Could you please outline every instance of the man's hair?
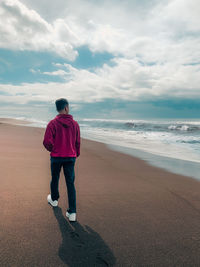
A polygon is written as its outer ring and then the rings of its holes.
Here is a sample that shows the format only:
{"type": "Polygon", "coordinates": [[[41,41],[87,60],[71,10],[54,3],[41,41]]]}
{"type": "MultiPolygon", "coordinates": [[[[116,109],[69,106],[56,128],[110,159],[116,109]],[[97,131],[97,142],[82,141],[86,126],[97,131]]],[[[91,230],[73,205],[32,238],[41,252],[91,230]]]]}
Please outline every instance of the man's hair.
{"type": "Polygon", "coordinates": [[[68,108],[69,104],[67,100],[68,99],[60,98],[59,100],[58,98],[55,102],[56,108],[58,112],[62,110],[67,106],[68,108]]]}

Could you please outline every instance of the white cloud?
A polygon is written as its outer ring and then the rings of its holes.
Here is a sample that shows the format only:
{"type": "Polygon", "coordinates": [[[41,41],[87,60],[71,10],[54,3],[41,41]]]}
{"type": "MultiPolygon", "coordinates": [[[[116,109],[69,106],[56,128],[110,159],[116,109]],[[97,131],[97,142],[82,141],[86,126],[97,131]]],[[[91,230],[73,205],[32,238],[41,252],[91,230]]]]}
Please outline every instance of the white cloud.
{"type": "Polygon", "coordinates": [[[66,71],[62,70],[56,70],[58,71],[48,72],[43,72],[42,74],[53,76],[67,76],[68,74],[66,71]]]}
{"type": "MultiPolygon", "coordinates": [[[[88,0],[62,1],[64,0],[53,1],[45,0],[41,1],[35,0],[2,0],[0,6],[1,17],[2,21],[0,28],[0,33],[2,37],[0,41],[0,47],[15,49],[25,49],[38,51],[43,50],[52,51],[73,61],[77,55],[76,48],[81,45],[88,45],[92,51],[105,51],[116,54],[121,54],[127,57],[133,57],[140,55],[145,59],[153,61],[157,60],[168,61],[168,52],[172,49],[175,53],[180,50],[178,44],[183,45],[190,35],[194,35],[191,39],[191,49],[194,49],[193,43],[195,44],[196,40],[200,41],[199,35],[200,31],[199,20],[200,7],[198,0],[188,1],[177,0],[149,1],[123,1],[114,0],[97,2],[88,0]],[[37,12],[32,8],[36,8],[37,12]]],[[[186,48],[183,52],[187,52],[186,48]]]]}
{"type": "MultiPolygon", "coordinates": [[[[86,0],[67,1],[62,0],[54,1],[45,0],[41,1],[37,0],[3,0],[0,5],[1,17],[3,21],[0,25],[0,47],[12,49],[44,51],[45,50],[54,52],[73,61],[77,55],[76,48],[81,45],[86,45],[94,52],[106,51],[115,55],[114,66],[105,65],[91,72],[83,69],[79,70],[68,64],[53,63],[58,69],[52,72],[43,72],[43,75],[61,76],[67,83],[31,84],[24,84],[20,86],[0,85],[1,90],[11,92],[10,98],[23,103],[31,99],[45,101],[66,95],[73,101],[95,101],[107,98],[117,98],[131,100],[136,100],[152,98],[179,97],[191,98],[200,97],[200,67],[194,64],[200,63],[200,21],[199,17],[200,7],[198,0],[188,1],[179,0],[147,1],[121,1],[115,0],[97,2],[86,0]],[[24,96],[16,96],[16,92],[25,92],[24,96]]],[[[7,97],[1,96],[1,101],[7,101],[7,97]]]]}
{"type": "Polygon", "coordinates": [[[105,64],[102,68],[98,68],[93,72],[81,69],[77,69],[68,64],[63,65],[59,64],[60,69],[56,71],[45,73],[47,75],[59,75],[68,81],[65,83],[54,83],[42,84],[38,83],[32,84],[25,84],[16,86],[12,85],[0,85],[0,91],[10,93],[10,96],[0,95],[0,101],[6,102],[13,102],[23,104],[31,100],[40,101],[52,101],[57,98],[66,96],[71,102],[94,102],[109,98],[113,98],[127,100],[140,100],[172,98],[176,97],[187,98],[200,98],[199,81],[199,65],[184,65],[178,66],[170,63],[162,65],[142,65],[133,59],[118,58],[113,60],[116,62],[114,68],[105,64]]]}
{"type": "Polygon", "coordinates": [[[186,1],[180,0],[177,0],[173,1],[169,1],[169,3],[160,15],[161,16],[163,17],[163,21],[168,24],[169,24],[169,27],[179,35],[181,33],[186,34],[189,32],[200,32],[200,21],[199,17],[200,11],[200,5],[198,0],[186,1]]]}
{"type": "Polygon", "coordinates": [[[62,27],[62,31],[60,25],[61,21],[57,20],[52,24],[50,24],[41,17],[38,13],[33,10],[28,8],[19,1],[17,0],[2,0],[0,3],[0,37],[0,47],[3,48],[15,50],[49,51],[56,53],[61,56],[66,58],[70,60],[74,60],[77,55],[77,53],[73,48],[71,41],[75,41],[76,38],[67,26],[62,27]],[[61,39],[60,36],[65,36],[64,40],[61,39]]]}

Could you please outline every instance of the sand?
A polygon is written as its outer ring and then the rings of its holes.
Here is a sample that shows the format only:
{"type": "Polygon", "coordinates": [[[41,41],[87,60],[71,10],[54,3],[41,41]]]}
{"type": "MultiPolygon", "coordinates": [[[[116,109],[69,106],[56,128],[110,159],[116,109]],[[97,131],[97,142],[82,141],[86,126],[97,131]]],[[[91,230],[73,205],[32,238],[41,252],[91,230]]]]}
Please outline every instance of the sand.
{"type": "Polygon", "coordinates": [[[200,182],[192,178],[177,175],[149,165],[143,160],[109,150],[104,144],[86,140],[82,140],[81,154],[76,163],[77,222],[69,223],[65,215],[68,206],[65,182],[62,171],[60,179],[60,192],[59,207],[53,208],[48,204],[46,198],[50,188],[50,161],[49,154],[42,145],[44,129],[32,127],[12,125],[10,120],[8,125],[5,120],[0,120],[0,145],[1,149],[0,158],[0,176],[1,190],[0,194],[1,212],[0,226],[1,232],[0,240],[1,260],[1,266],[126,266],[200,266],[200,182]]]}

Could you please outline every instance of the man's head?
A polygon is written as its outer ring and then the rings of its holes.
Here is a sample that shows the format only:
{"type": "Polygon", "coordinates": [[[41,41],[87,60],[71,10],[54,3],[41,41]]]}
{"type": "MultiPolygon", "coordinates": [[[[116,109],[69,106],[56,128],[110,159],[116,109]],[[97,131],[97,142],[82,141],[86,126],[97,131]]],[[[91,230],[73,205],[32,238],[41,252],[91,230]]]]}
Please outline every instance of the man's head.
{"type": "Polygon", "coordinates": [[[57,111],[61,114],[68,114],[69,112],[69,104],[67,100],[68,99],[61,98],[59,100],[58,98],[55,102],[56,107],[57,111]]]}

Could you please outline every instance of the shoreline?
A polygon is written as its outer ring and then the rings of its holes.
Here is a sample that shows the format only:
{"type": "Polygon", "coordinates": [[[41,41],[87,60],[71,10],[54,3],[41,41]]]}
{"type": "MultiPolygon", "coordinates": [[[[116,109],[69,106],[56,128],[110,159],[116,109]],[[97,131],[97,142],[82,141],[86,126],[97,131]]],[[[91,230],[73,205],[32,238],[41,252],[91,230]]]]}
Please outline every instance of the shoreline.
{"type": "MultiPolygon", "coordinates": [[[[104,144],[110,149],[114,151],[122,153],[126,155],[132,156],[138,158],[142,160],[151,166],[157,167],[175,174],[179,174],[194,179],[200,180],[200,165],[198,162],[180,159],[175,158],[162,155],[160,155],[145,151],[141,149],[133,148],[129,148],[124,146],[118,145],[109,144],[99,140],[82,137],[82,139],[104,144]]],[[[45,128],[41,126],[37,126],[35,122],[26,120],[11,118],[0,118],[0,122],[3,121],[3,123],[6,123],[15,125],[31,127],[45,129],[45,128]]]]}
{"type": "Polygon", "coordinates": [[[148,152],[137,149],[130,148],[117,146],[118,145],[108,145],[109,148],[115,151],[124,153],[128,155],[133,156],[145,161],[146,162],[150,165],[168,171],[172,173],[181,175],[195,179],[200,180],[200,164],[196,162],[164,156],[158,155],[148,152]]]}
{"type": "Polygon", "coordinates": [[[148,164],[138,158],[108,149],[105,144],[82,139],[81,155],[76,164],[77,215],[78,222],[74,224],[68,223],[65,214],[67,207],[67,198],[65,182],[62,171],[60,179],[60,192],[59,207],[55,209],[48,205],[46,198],[49,192],[50,178],[49,154],[42,146],[44,129],[35,127],[29,127],[0,123],[0,138],[1,152],[0,157],[1,177],[1,189],[0,200],[3,206],[3,211],[0,222],[2,231],[1,248],[2,266],[62,266],[131,266],[198,266],[200,262],[200,232],[199,228],[200,214],[200,182],[185,176],[174,174],[148,164]]]}

